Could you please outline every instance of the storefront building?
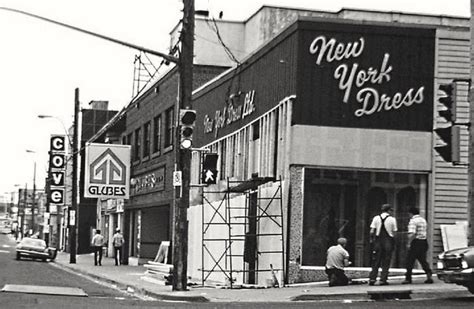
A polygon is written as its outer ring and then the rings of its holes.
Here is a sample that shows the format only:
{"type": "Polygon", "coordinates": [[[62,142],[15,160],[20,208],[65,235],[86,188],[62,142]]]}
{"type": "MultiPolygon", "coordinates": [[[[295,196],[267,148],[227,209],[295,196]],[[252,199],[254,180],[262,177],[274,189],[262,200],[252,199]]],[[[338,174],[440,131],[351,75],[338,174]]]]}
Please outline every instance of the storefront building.
{"type": "MultiPolygon", "coordinates": [[[[320,279],[325,261],[327,248],[335,243],[337,237],[345,237],[354,267],[368,267],[370,258],[369,233],[370,221],[384,203],[393,204],[400,231],[392,267],[404,268],[408,207],[417,205],[429,224],[430,259],[443,249],[439,225],[467,219],[467,168],[444,162],[433,149],[438,140],[432,129],[445,123],[437,114],[438,86],[457,78],[469,78],[469,24],[467,19],[388,13],[343,10],[337,18],[326,19],[301,17],[234,69],[196,90],[193,95],[193,108],[197,110],[196,133],[194,140],[196,146],[218,154],[218,183],[207,187],[193,189],[189,220],[189,245],[188,268],[191,276],[205,280],[263,283],[271,276],[272,268],[284,282],[304,282],[320,279]]],[[[459,86],[457,118],[468,120],[467,86],[459,86]]],[[[202,175],[200,165],[204,152],[195,152],[192,183],[200,183],[202,175]]],[[[461,155],[463,162],[467,161],[467,130],[463,130],[461,137],[461,155]]]]}
{"type": "MultiPolygon", "coordinates": [[[[173,193],[172,178],[175,163],[174,156],[175,141],[174,141],[176,114],[175,110],[178,91],[178,72],[175,66],[151,86],[139,97],[133,101],[90,140],[95,142],[116,143],[131,145],[131,186],[129,199],[116,201],[108,200],[99,201],[97,212],[101,220],[100,224],[107,232],[106,236],[109,244],[108,252],[112,255],[112,238],[115,228],[119,227],[122,231],[125,239],[124,263],[132,265],[142,264],[155,258],[162,241],[171,241],[173,193]]],[[[225,68],[218,66],[195,66],[194,71],[194,83],[196,88],[222,72],[225,68]]]]}
{"type": "MultiPolygon", "coordinates": [[[[189,228],[188,274],[203,281],[265,283],[273,270],[282,282],[304,282],[320,279],[327,250],[340,235],[348,238],[348,248],[354,268],[367,267],[369,263],[368,226],[383,202],[393,204],[401,233],[392,267],[403,267],[407,209],[413,205],[418,206],[429,225],[430,261],[442,248],[440,225],[466,220],[468,213],[468,168],[444,162],[432,148],[439,141],[432,128],[445,124],[438,114],[438,85],[457,79],[469,78],[469,19],[397,13],[344,10],[335,13],[264,6],[246,21],[226,24],[220,28],[223,38],[234,37],[228,49],[240,51],[236,67],[217,76],[229,62],[213,53],[215,49],[196,46],[194,90],[193,104],[197,117],[192,147],[218,154],[216,185],[202,186],[202,167],[205,151],[193,151],[191,205],[188,211],[189,228]]],[[[94,140],[106,142],[111,135],[119,143],[132,145],[131,180],[131,199],[124,201],[123,228],[130,264],[154,259],[161,241],[171,240],[173,190],[171,176],[174,169],[174,133],[176,120],[177,72],[172,69],[96,134],[94,140]]],[[[461,122],[468,122],[467,86],[460,86],[458,96],[457,118],[461,122]]],[[[461,160],[468,162],[468,130],[461,130],[461,160]]],[[[196,42],[205,43],[210,36],[197,33],[196,42]]],[[[198,21],[202,31],[209,28],[204,20],[198,21]]]]}

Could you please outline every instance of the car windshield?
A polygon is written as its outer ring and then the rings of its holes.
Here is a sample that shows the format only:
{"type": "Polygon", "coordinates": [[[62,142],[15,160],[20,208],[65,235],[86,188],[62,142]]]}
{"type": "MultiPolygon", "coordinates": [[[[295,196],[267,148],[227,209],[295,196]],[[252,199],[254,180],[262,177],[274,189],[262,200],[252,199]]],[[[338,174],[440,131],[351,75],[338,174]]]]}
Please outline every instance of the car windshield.
{"type": "Polygon", "coordinates": [[[45,241],[41,239],[23,238],[20,243],[21,245],[32,246],[42,247],[46,247],[46,245],[45,241]]]}

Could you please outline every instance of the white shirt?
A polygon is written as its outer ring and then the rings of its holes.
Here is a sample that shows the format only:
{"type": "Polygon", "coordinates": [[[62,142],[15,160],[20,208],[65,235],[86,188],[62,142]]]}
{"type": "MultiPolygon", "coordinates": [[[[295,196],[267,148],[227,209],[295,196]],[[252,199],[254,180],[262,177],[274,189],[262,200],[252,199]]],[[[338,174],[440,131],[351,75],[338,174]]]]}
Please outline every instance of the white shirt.
{"type": "Polygon", "coordinates": [[[93,238],[92,239],[91,244],[94,246],[103,246],[104,244],[104,237],[100,234],[95,234],[93,238]]]}
{"type": "Polygon", "coordinates": [[[386,212],[385,212],[380,215],[375,215],[370,226],[371,229],[375,229],[375,235],[378,236],[380,235],[382,221],[380,217],[385,218],[388,216],[390,216],[385,220],[384,225],[386,230],[389,235],[389,236],[394,237],[395,232],[397,231],[397,226],[396,219],[392,216],[391,216],[386,212]]]}
{"type": "Polygon", "coordinates": [[[345,266],[344,260],[349,258],[349,253],[345,250],[343,246],[339,245],[335,245],[330,247],[327,251],[327,257],[326,268],[331,269],[331,268],[335,268],[343,270],[345,266]]]}

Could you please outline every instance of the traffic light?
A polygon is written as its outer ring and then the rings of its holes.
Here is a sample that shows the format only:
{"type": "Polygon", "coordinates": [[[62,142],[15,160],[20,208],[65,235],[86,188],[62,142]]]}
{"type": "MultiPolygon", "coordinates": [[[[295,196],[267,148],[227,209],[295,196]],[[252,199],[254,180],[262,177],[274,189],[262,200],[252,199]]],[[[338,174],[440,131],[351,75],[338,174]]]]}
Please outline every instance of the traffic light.
{"type": "Polygon", "coordinates": [[[204,156],[202,168],[201,182],[204,184],[216,184],[217,180],[217,172],[218,174],[217,168],[218,154],[214,153],[205,153],[204,156]]]}
{"type": "Polygon", "coordinates": [[[444,161],[456,163],[460,162],[460,126],[448,126],[450,127],[439,128],[435,129],[435,131],[444,143],[443,145],[438,145],[434,147],[436,151],[440,154],[444,161]]]}
{"type": "Polygon", "coordinates": [[[456,83],[452,82],[447,84],[442,84],[439,86],[439,90],[443,91],[444,95],[439,97],[438,101],[446,108],[438,111],[439,116],[445,119],[448,125],[444,127],[436,128],[435,131],[443,143],[442,145],[436,145],[434,148],[446,162],[451,162],[456,163],[460,161],[460,128],[456,124],[456,83]]]}
{"type": "Polygon", "coordinates": [[[454,123],[456,120],[456,83],[452,82],[447,84],[440,84],[439,89],[445,93],[445,95],[439,97],[438,101],[446,107],[446,109],[440,110],[439,109],[438,114],[442,117],[448,122],[454,123]]]}
{"type": "Polygon", "coordinates": [[[191,148],[194,129],[196,118],[196,111],[188,109],[181,109],[180,112],[180,145],[181,149],[187,149],[191,148]]]}

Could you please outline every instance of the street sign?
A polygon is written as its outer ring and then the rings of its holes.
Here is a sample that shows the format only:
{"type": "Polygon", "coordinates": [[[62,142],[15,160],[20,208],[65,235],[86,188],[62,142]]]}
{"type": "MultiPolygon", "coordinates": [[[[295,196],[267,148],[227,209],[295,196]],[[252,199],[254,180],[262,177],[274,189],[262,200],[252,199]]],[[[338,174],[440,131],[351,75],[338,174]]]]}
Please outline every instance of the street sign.
{"type": "Polygon", "coordinates": [[[69,225],[71,226],[75,226],[75,217],[76,215],[75,210],[70,209],[69,212],[68,219],[69,217],[69,225]]]}
{"type": "Polygon", "coordinates": [[[182,172],[180,171],[174,171],[173,174],[173,186],[175,187],[182,186],[182,172]]]}

